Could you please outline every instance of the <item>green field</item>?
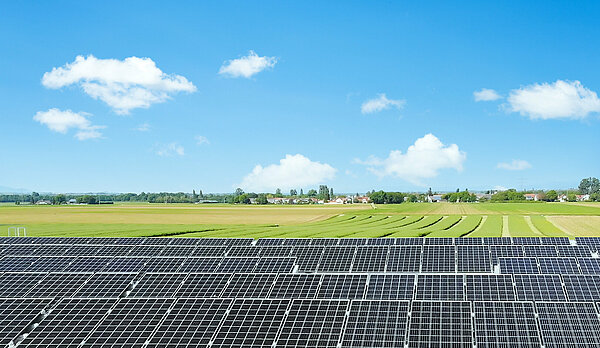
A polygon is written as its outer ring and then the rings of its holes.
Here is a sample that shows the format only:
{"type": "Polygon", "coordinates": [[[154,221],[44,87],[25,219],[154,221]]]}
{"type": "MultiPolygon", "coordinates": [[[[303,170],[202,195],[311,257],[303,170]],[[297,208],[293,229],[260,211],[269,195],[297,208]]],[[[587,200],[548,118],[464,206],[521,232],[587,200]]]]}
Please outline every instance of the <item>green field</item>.
{"type": "Polygon", "coordinates": [[[28,206],[0,205],[0,231],[6,236],[10,226],[25,226],[29,236],[135,236],[156,237],[160,236],[187,237],[250,237],[254,238],[273,237],[299,238],[304,237],[454,237],[547,236],[587,236],[600,234],[600,204],[593,203],[579,204],[544,203],[483,203],[479,204],[423,203],[409,203],[397,205],[377,205],[259,206],[174,204],[167,205],[129,204],[74,206],[28,206]]]}

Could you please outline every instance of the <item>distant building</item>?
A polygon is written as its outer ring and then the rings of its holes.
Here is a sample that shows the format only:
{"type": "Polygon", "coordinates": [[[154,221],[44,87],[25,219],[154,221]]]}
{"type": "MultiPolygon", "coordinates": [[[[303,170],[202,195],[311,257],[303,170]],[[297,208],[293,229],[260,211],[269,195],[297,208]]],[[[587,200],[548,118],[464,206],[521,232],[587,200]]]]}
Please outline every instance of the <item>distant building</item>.
{"type": "Polygon", "coordinates": [[[37,205],[52,205],[52,202],[48,200],[40,200],[35,203],[37,205]]]}
{"type": "Polygon", "coordinates": [[[69,199],[67,202],[67,204],[77,204],[77,200],[73,198],[74,199],[69,199]]]}
{"type": "Polygon", "coordinates": [[[537,194],[531,193],[527,193],[529,194],[524,194],[526,200],[529,201],[538,201],[539,199],[539,195],[537,194]]]}
{"type": "Polygon", "coordinates": [[[437,202],[441,202],[442,200],[442,195],[436,194],[428,196],[427,197],[427,201],[431,203],[437,202]]]}
{"type": "Polygon", "coordinates": [[[584,194],[586,195],[576,195],[577,201],[589,201],[590,199],[590,195],[588,194],[584,194]]]}

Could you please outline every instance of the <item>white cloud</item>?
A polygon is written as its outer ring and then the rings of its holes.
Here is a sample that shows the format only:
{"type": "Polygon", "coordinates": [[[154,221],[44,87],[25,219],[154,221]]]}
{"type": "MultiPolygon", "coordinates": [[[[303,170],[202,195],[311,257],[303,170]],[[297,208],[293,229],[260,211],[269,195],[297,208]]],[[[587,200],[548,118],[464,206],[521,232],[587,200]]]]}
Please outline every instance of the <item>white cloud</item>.
{"type": "Polygon", "coordinates": [[[384,93],[377,95],[379,97],[368,100],[361,105],[361,112],[364,114],[368,114],[377,112],[389,109],[393,107],[399,110],[402,109],[406,102],[405,100],[396,100],[388,99],[384,93]]]}
{"type": "Polygon", "coordinates": [[[184,156],[184,147],[174,142],[173,143],[165,144],[157,146],[156,153],[158,155],[162,157],[170,157],[176,155],[180,156],[184,156]]]}
{"type": "Polygon", "coordinates": [[[473,95],[476,102],[483,101],[492,101],[500,99],[501,97],[496,91],[492,89],[482,88],[481,90],[473,92],[473,95]]]}
{"type": "Polygon", "coordinates": [[[274,67],[277,62],[277,57],[258,56],[255,52],[251,50],[248,55],[237,59],[229,60],[222,65],[219,70],[219,74],[234,78],[241,77],[248,78],[268,68],[274,67]]]}
{"type": "Polygon", "coordinates": [[[513,160],[509,163],[503,162],[497,164],[497,168],[514,171],[518,171],[528,169],[532,167],[530,163],[524,160],[513,160]]]}
{"type": "Polygon", "coordinates": [[[568,81],[558,80],[553,83],[534,84],[515,89],[511,91],[508,98],[509,110],[513,112],[517,112],[532,119],[559,119],[564,118],[579,119],[584,118],[591,113],[596,113],[600,112],[600,100],[596,93],[586,88],[578,81],[568,81]]]}
{"type": "Polygon", "coordinates": [[[134,108],[148,108],[151,104],[165,102],[173,94],[179,92],[194,92],[197,88],[183,76],[166,74],[160,70],[152,59],[148,58],[129,57],[123,60],[111,59],[99,59],[90,54],[88,57],[77,56],[74,62],[65,64],[63,67],[55,68],[45,73],[42,79],[42,84],[48,88],[57,89],[71,85],[79,85],[85,93],[95,99],[99,99],[107,104],[119,114],[127,114],[134,108]]]}
{"type": "Polygon", "coordinates": [[[150,124],[146,123],[142,123],[144,124],[141,124],[137,127],[134,129],[141,132],[146,132],[150,130],[151,128],[150,124]]]}
{"type": "Polygon", "coordinates": [[[278,164],[273,164],[263,167],[260,165],[255,166],[252,172],[245,176],[242,182],[239,186],[248,191],[264,192],[265,191],[273,191],[278,188],[285,190],[293,188],[306,188],[310,186],[323,183],[327,180],[333,179],[337,170],[328,164],[312,161],[308,158],[300,154],[292,155],[287,154],[278,164]]]}
{"type": "Polygon", "coordinates": [[[210,143],[207,137],[200,135],[199,135],[195,137],[195,138],[197,145],[210,144],[210,143]]]}
{"type": "Polygon", "coordinates": [[[78,113],[68,110],[63,111],[56,108],[52,108],[47,111],[40,111],[35,114],[33,118],[36,121],[46,126],[51,130],[59,133],[66,134],[70,129],[74,129],[78,130],[75,135],[76,139],[83,140],[101,138],[103,134],[97,130],[105,128],[105,126],[93,126],[87,117],[91,115],[83,112],[78,113]]]}
{"type": "Polygon", "coordinates": [[[392,150],[387,158],[382,159],[372,156],[366,161],[355,159],[353,162],[369,166],[368,170],[380,177],[390,176],[399,178],[407,181],[415,185],[424,186],[423,180],[436,177],[441,169],[454,169],[461,172],[463,163],[466,159],[466,153],[461,151],[456,144],[445,145],[436,137],[432,134],[426,134],[424,137],[417,139],[415,143],[409,147],[405,153],[399,150],[392,150]]]}

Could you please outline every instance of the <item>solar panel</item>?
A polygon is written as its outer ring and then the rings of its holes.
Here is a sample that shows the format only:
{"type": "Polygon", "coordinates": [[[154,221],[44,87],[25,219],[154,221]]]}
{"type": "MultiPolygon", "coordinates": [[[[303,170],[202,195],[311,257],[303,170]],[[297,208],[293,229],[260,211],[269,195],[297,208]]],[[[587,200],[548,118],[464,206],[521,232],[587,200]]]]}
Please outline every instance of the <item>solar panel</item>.
{"type": "Polygon", "coordinates": [[[173,297],[177,290],[182,284],[187,275],[184,273],[146,273],[135,285],[128,297],[173,297]]]}
{"type": "Polygon", "coordinates": [[[29,291],[26,295],[28,297],[44,298],[57,297],[57,298],[70,296],[78,290],[92,274],[90,273],[50,273],[29,291]]]}
{"type": "Polygon", "coordinates": [[[224,256],[229,247],[224,246],[197,246],[193,252],[190,256],[197,257],[220,257],[224,256]]]}
{"type": "Polygon", "coordinates": [[[264,257],[259,259],[253,271],[255,273],[290,273],[293,271],[295,263],[295,258],[290,257],[286,258],[282,257],[264,257]]]}
{"type": "Polygon", "coordinates": [[[145,260],[145,264],[142,270],[144,272],[151,272],[155,273],[160,272],[166,273],[170,272],[174,273],[179,269],[186,259],[181,257],[158,257],[145,260]]]}
{"type": "Polygon", "coordinates": [[[366,245],[368,239],[364,238],[340,238],[339,241],[338,245],[355,246],[362,246],[366,245]]]}
{"type": "Polygon", "coordinates": [[[516,297],[514,292],[512,276],[510,275],[466,275],[466,299],[470,301],[514,301],[516,297]]]}
{"type": "Polygon", "coordinates": [[[80,289],[75,292],[69,297],[88,298],[115,298],[121,296],[132,284],[137,275],[136,273],[97,273],[92,275],[80,289]]]}
{"type": "Polygon", "coordinates": [[[143,245],[168,245],[172,242],[170,241],[174,238],[156,237],[149,237],[143,239],[143,245]]]}
{"type": "Polygon", "coordinates": [[[38,245],[33,245],[27,244],[29,245],[11,245],[6,248],[4,252],[5,255],[14,256],[33,256],[35,252],[36,248],[37,249],[41,247],[38,245]]]}
{"type": "Polygon", "coordinates": [[[259,246],[274,246],[283,245],[285,240],[284,238],[260,238],[259,240],[258,238],[256,245],[259,246]]]}
{"type": "Polygon", "coordinates": [[[483,244],[486,245],[511,245],[512,243],[512,238],[508,237],[483,237],[483,244]]]}
{"type": "Polygon", "coordinates": [[[215,271],[222,273],[252,272],[255,267],[256,263],[258,262],[259,258],[245,258],[243,257],[239,258],[235,258],[225,257],[221,262],[215,271]]]}
{"type": "Polygon", "coordinates": [[[142,347],[160,323],[161,319],[165,314],[174,301],[173,299],[136,299],[123,298],[116,305],[106,316],[93,331],[82,347],[142,347]]]}
{"type": "Polygon", "coordinates": [[[306,347],[333,348],[337,347],[342,333],[344,320],[349,303],[349,300],[293,300],[288,315],[283,323],[280,335],[275,345],[277,347],[293,348],[302,347],[306,347]]]}
{"type": "Polygon", "coordinates": [[[277,274],[257,274],[253,273],[247,274],[234,274],[229,283],[225,288],[221,296],[224,298],[266,298],[268,295],[275,281],[277,274]]]}
{"type": "Polygon", "coordinates": [[[432,238],[430,237],[426,237],[424,241],[424,245],[427,246],[432,245],[430,246],[449,245],[454,245],[454,238],[440,238],[436,237],[432,238]]]}
{"type": "Polygon", "coordinates": [[[143,258],[125,257],[117,257],[112,259],[109,263],[103,270],[110,272],[140,272],[144,268],[145,264],[148,259],[143,258]]]}
{"type": "Polygon", "coordinates": [[[455,250],[455,246],[424,246],[421,265],[421,272],[434,273],[447,273],[456,271],[455,250]]]}
{"type": "Polygon", "coordinates": [[[13,273],[0,273],[0,297],[22,297],[34,286],[39,283],[42,279],[46,277],[47,273],[28,273],[17,272],[13,273]]]}
{"type": "Polygon", "coordinates": [[[171,241],[169,245],[173,246],[178,245],[185,245],[190,246],[197,245],[198,243],[199,238],[171,238],[171,241]]]}
{"type": "Polygon", "coordinates": [[[385,271],[386,266],[386,262],[388,254],[388,246],[361,246],[357,248],[356,255],[353,264],[352,268],[352,272],[381,272],[385,271]]]}
{"type": "Polygon", "coordinates": [[[587,245],[593,252],[597,251],[599,246],[600,246],[600,237],[575,237],[575,238],[577,245],[587,245]]]}
{"type": "Polygon", "coordinates": [[[562,286],[560,278],[558,275],[514,275],[516,293],[518,301],[566,301],[566,299],[562,286]]]}
{"type": "Polygon", "coordinates": [[[100,321],[116,301],[116,299],[63,299],[57,305],[25,339],[21,342],[19,346],[28,347],[37,347],[44,348],[49,347],[76,348],[100,321]]]}
{"type": "Polygon", "coordinates": [[[311,238],[285,238],[283,243],[284,245],[299,246],[306,246],[311,244],[312,240],[311,238]]]}
{"type": "Polygon", "coordinates": [[[342,343],[342,347],[403,347],[407,328],[409,301],[393,301],[353,300],[351,304],[346,326],[343,337],[342,343]]]}
{"type": "Polygon", "coordinates": [[[541,345],[533,303],[529,302],[474,302],[474,323],[476,343],[477,347],[540,347],[541,345]]]}
{"type": "Polygon", "coordinates": [[[490,249],[490,254],[491,260],[494,265],[499,265],[499,257],[523,257],[524,255],[522,246],[510,245],[494,245],[489,247],[490,249]]]}
{"type": "Polygon", "coordinates": [[[596,258],[579,258],[577,259],[581,270],[581,273],[586,274],[600,274],[600,259],[596,258]]]}
{"type": "Polygon", "coordinates": [[[600,346],[600,321],[593,303],[572,303],[542,302],[536,304],[540,326],[540,332],[545,347],[596,347],[600,346]]]}
{"type": "Polygon", "coordinates": [[[73,257],[39,257],[34,263],[23,271],[40,272],[58,272],[63,270],[68,267],[68,265],[76,259],[73,257]]]}
{"type": "Polygon", "coordinates": [[[389,248],[389,254],[386,271],[389,272],[419,272],[420,268],[421,260],[422,246],[395,246],[389,248]]]}
{"type": "Polygon", "coordinates": [[[316,245],[329,246],[338,245],[339,239],[335,238],[315,238],[311,240],[311,245],[316,245]]]}
{"type": "Polygon", "coordinates": [[[577,262],[575,258],[567,258],[552,257],[548,258],[538,258],[538,262],[541,274],[580,274],[578,267],[577,262]]]}
{"type": "Polygon", "coordinates": [[[227,253],[227,257],[258,257],[260,253],[261,248],[259,248],[251,246],[232,246],[227,253]]]}
{"type": "Polygon", "coordinates": [[[133,248],[133,246],[121,245],[105,245],[99,249],[96,253],[95,256],[127,256],[132,248],[133,248]]]}
{"type": "Polygon", "coordinates": [[[272,347],[276,339],[278,331],[291,300],[281,299],[271,299],[267,300],[253,299],[236,299],[216,334],[211,347],[272,347]]]}
{"type": "Polygon", "coordinates": [[[66,272],[99,272],[105,269],[107,266],[113,259],[108,257],[81,257],[76,259],[68,266],[63,270],[66,272]]]}
{"type": "Polygon", "coordinates": [[[395,241],[395,245],[398,246],[421,246],[424,244],[425,238],[424,238],[423,238],[403,237],[405,238],[393,238],[395,241]]]}
{"type": "Polygon", "coordinates": [[[214,297],[220,297],[220,295],[233,274],[225,273],[191,273],[185,280],[174,296],[175,298],[214,297]]]}
{"type": "Polygon", "coordinates": [[[185,257],[192,256],[197,248],[194,246],[167,246],[162,249],[162,250],[160,254],[161,257],[185,257]]]}
{"type": "Polygon", "coordinates": [[[464,283],[463,275],[419,275],[417,281],[415,300],[434,300],[457,301],[464,300],[465,296],[463,283],[464,283]]]}
{"type": "Polygon", "coordinates": [[[247,246],[251,245],[254,241],[254,239],[252,238],[224,238],[224,243],[225,245],[234,246],[247,246]]]}
{"type": "Polygon", "coordinates": [[[502,274],[539,274],[539,270],[537,265],[536,258],[531,257],[525,258],[527,257],[514,258],[500,257],[499,262],[500,270],[502,274]]]}
{"type": "Polygon", "coordinates": [[[395,239],[393,238],[371,238],[367,240],[367,245],[372,246],[395,245],[395,239]]]}
{"type": "Polygon", "coordinates": [[[69,247],[69,249],[65,252],[64,256],[95,256],[99,251],[102,247],[103,246],[95,245],[73,245],[69,247]]]}
{"type": "Polygon", "coordinates": [[[12,340],[16,338],[19,333],[31,323],[39,318],[44,310],[48,307],[52,300],[52,299],[11,298],[9,299],[0,299],[0,346],[7,347],[12,340]]]}
{"type": "Polygon", "coordinates": [[[260,256],[263,257],[288,257],[292,254],[293,246],[268,246],[266,247],[260,247],[260,256]]]}
{"type": "Polygon", "coordinates": [[[318,287],[322,277],[322,274],[279,274],[274,284],[271,292],[269,296],[271,298],[307,299],[315,298],[318,287]]]}
{"type": "Polygon", "coordinates": [[[175,303],[173,308],[166,316],[164,320],[153,335],[147,347],[150,348],[161,348],[165,347],[174,348],[203,347],[209,346],[210,341],[231,304],[233,299],[178,299],[175,303]]]}
{"type": "Polygon", "coordinates": [[[190,273],[195,272],[199,273],[208,272],[216,272],[218,267],[222,260],[222,258],[216,257],[212,258],[208,257],[195,257],[191,258],[187,258],[181,266],[178,271],[179,272],[190,273]]]}
{"type": "Polygon", "coordinates": [[[514,245],[541,245],[541,241],[539,237],[512,237],[512,241],[514,245]]]}
{"type": "Polygon", "coordinates": [[[567,295],[570,301],[596,301],[600,300],[600,276],[596,275],[563,275],[562,277],[567,295]]]}
{"type": "Polygon", "coordinates": [[[464,237],[462,238],[455,238],[454,241],[455,245],[483,245],[483,238],[471,237],[464,237]]]}
{"type": "Polygon", "coordinates": [[[324,274],[321,283],[316,295],[316,298],[321,299],[362,299],[364,295],[367,281],[367,275],[349,274],[324,274]]]}
{"type": "Polygon", "coordinates": [[[350,246],[338,246],[336,247],[326,247],[318,267],[318,272],[349,272],[351,268],[355,253],[356,247],[350,246]]]}
{"type": "Polygon", "coordinates": [[[403,274],[375,274],[369,276],[367,291],[364,299],[381,300],[412,300],[415,286],[415,275],[403,274]]]}
{"type": "Polygon", "coordinates": [[[63,245],[57,244],[59,245],[45,245],[39,248],[35,249],[31,255],[40,256],[62,256],[68,250],[70,246],[68,245],[63,245]]]}
{"type": "Polygon", "coordinates": [[[561,257],[592,257],[591,252],[588,246],[584,245],[577,246],[565,245],[558,245],[557,247],[558,255],[561,257]]]}
{"type": "Polygon", "coordinates": [[[291,256],[296,257],[296,263],[298,267],[298,272],[312,272],[316,271],[316,269],[322,257],[324,247],[320,246],[296,246],[292,251],[291,256]]]}
{"type": "Polygon", "coordinates": [[[146,256],[151,257],[160,255],[165,246],[159,245],[140,245],[138,246],[134,246],[127,255],[128,256],[146,256]]]}
{"type": "Polygon", "coordinates": [[[457,268],[458,272],[473,273],[487,273],[491,272],[491,264],[489,248],[486,246],[457,246],[457,268]]]}
{"type": "Polygon", "coordinates": [[[570,245],[570,239],[567,237],[543,237],[540,239],[542,245],[570,245]]]}
{"type": "Polygon", "coordinates": [[[408,343],[408,347],[472,347],[473,343],[472,338],[472,332],[471,309],[470,302],[461,302],[413,301],[409,328],[408,343]]]}
{"type": "Polygon", "coordinates": [[[198,238],[196,244],[199,246],[224,246],[231,245],[226,239],[222,238],[198,238]]]}
{"type": "Polygon", "coordinates": [[[538,246],[526,245],[524,246],[523,247],[524,251],[524,255],[527,257],[557,257],[558,255],[557,251],[555,246],[551,246],[547,245],[543,246],[538,246]]]}

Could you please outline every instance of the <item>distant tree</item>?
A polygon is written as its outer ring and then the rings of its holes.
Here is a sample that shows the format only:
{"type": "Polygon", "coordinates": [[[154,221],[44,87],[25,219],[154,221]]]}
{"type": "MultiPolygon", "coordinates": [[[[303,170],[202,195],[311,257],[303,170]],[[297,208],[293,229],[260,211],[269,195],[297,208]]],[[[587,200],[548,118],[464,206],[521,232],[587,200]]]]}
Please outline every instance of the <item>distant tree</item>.
{"type": "Polygon", "coordinates": [[[577,197],[575,193],[568,193],[567,196],[567,200],[570,202],[575,202],[577,201],[577,197]]]}
{"type": "Polygon", "coordinates": [[[200,189],[198,195],[200,199],[203,199],[204,195],[203,196],[203,191],[201,190],[200,189]]]}
{"type": "Polygon", "coordinates": [[[508,189],[510,190],[502,191],[498,192],[492,196],[491,200],[494,201],[500,202],[509,201],[523,201],[525,200],[525,196],[522,192],[518,192],[514,189],[508,189]]]}
{"type": "Polygon", "coordinates": [[[264,194],[259,194],[256,200],[257,204],[262,204],[260,205],[268,204],[267,196],[264,194]]]}
{"type": "Polygon", "coordinates": [[[582,179],[579,185],[579,190],[581,194],[589,194],[600,193],[600,180],[594,177],[588,177],[590,178],[586,178],[582,179]]]}
{"type": "Polygon", "coordinates": [[[313,189],[310,189],[307,194],[310,197],[314,197],[318,195],[317,191],[313,189]]]}
{"type": "Polygon", "coordinates": [[[298,193],[297,192],[295,189],[291,189],[290,192],[290,196],[297,196],[298,193]]]}
{"type": "Polygon", "coordinates": [[[557,192],[554,190],[550,190],[546,192],[546,201],[551,202],[553,202],[557,200],[558,196],[557,192]]]}
{"type": "Polygon", "coordinates": [[[244,193],[244,191],[240,188],[236,188],[234,195],[237,196],[243,195],[244,193]]]}
{"type": "Polygon", "coordinates": [[[319,188],[318,198],[326,201],[330,200],[330,193],[328,188],[327,185],[320,185],[319,188]]]}
{"type": "Polygon", "coordinates": [[[197,202],[198,200],[198,194],[197,196],[196,192],[194,188],[192,195],[192,198],[193,202],[197,202]]]}
{"type": "Polygon", "coordinates": [[[66,203],[66,198],[64,194],[59,194],[55,196],[54,196],[52,200],[53,204],[58,205],[66,203]]]}
{"type": "Polygon", "coordinates": [[[281,189],[279,188],[277,188],[275,192],[275,196],[277,197],[281,197],[282,196],[281,189]]]}
{"type": "Polygon", "coordinates": [[[427,192],[428,197],[429,196],[432,196],[433,194],[431,187],[430,187],[427,192]]]}
{"type": "Polygon", "coordinates": [[[330,188],[330,199],[333,199],[334,197],[334,193],[333,188],[330,188]]]}
{"type": "Polygon", "coordinates": [[[458,187],[456,190],[456,193],[460,192],[460,189],[458,187]]]}
{"type": "Polygon", "coordinates": [[[303,196],[304,195],[303,190],[301,187],[300,192],[300,196],[303,196]]]}

